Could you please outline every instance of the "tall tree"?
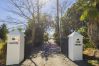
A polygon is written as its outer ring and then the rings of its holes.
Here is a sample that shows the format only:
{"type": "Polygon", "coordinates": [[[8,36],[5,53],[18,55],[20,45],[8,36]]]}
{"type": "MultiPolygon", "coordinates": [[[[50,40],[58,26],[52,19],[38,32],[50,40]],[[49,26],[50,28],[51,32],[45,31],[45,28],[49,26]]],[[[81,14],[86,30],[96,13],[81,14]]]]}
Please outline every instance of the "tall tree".
{"type": "MultiPolygon", "coordinates": [[[[52,21],[53,23],[51,16],[50,16],[46,14],[40,14],[39,19],[40,21],[38,26],[38,22],[37,24],[34,25],[36,25],[35,28],[35,34],[34,39],[35,37],[34,41],[35,40],[33,44],[41,44],[43,41],[43,37],[44,33],[48,30],[51,25],[52,21]],[[39,38],[38,39],[38,37],[39,37],[39,38]]],[[[33,28],[32,23],[34,22],[30,22],[29,20],[28,25],[26,32],[26,37],[27,35],[26,40],[29,40],[27,41],[25,42],[27,43],[28,41],[30,45],[32,40],[31,36],[33,28]]],[[[36,16],[35,15],[35,17],[36,17],[36,16]]]]}
{"type": "MultiPolygon", "coordinates": [[[[83,20],[88,20],[88,34],[92,43],[96,45],[94,46],[99,49],[99,42],[98,44],[99,40],[99,29],[98,31],[99,27],[99,19],[98,21],[99,17],[99,10],[98,5],[99,7],[99,1],[97,0],[84,0],[83,3],[85,5],[82,5],[83,8],[83,12],[80,19],[83,20]]],[[[79,1],[80,1],[81,0],[79,0],[79,1]]]]}
{"type": "MultiPolygon", "coordinates": [[[[18,20],[19,24],[21,23],[22,24],[27,27],[27,26],[23,24],[26,24],[26,22],[32,22],[31,25],[32,25],[31,28],[32,28],[31,31],[32,32],[31,35],[32,43],[34,43],[35,36],[34,38],[35,34],[37,25],[39,28],[40,24],[40,12],[42,8],[43,5],[44,7],[45,3],[40,3],[40,0],[7,0],[9,1],[11,6],[9,7],[11,8],[7,9],[7,11],[19,16],[20,17],[21,17],[25,20],[23,22],[19,22],[18,20]]],[[[9,22],[8,20],[7,22],[9,22]]],[[[12,20],[12,17],[11,18],[12,20]]],[[[10,20],[10,22],[11,22],[11,21],[10,20]]],[[[17,23],[17,25],[18,25],[18,24],[17,23]]]]}
{"type": "Polygon", "coordinates": [[[84,10],[80,7],[78,7],[82,4],[78,3],[73,4],[69,9],[68,7],[68,9],[65,13],[61,18],[61,20],[62,24],[61,22],[63,36],[64,37],[68,36],[71,32],[75,30],[76,32],[80,27],[85,26],[87,25],[83,22],[81,20],[80,22],[80,17],[82,13],[82,10],[84,10]],[[79,4],[79,5],[78,6],[78,4],[79,4]]]}

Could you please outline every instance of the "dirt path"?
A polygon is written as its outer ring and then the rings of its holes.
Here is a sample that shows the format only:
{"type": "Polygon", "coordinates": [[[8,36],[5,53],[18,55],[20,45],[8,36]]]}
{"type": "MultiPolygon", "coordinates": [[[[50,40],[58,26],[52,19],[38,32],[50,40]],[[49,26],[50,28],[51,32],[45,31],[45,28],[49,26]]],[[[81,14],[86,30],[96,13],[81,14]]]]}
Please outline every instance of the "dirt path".
{"type": "MultiPolygon", "coordinates": [[[[31,57],[31,59],[27,59],[20,65],[23,66],[79,66],[77,65],[66,57],[62,54],[57,53],[59,54],[55,53],[57,54],[53,54],[53,51],[52,54],[51,53],[48,57],[48,59],[47,61],[45,57],[42,57],[41,53],[43,52],[41,51],[39,51],[35,58],[31,57]]],[[[59,50],[54,48],[58,48],[58,47],[53,39],[50,39],[48,42],[48,44],[53,44],[52,45],[52,49],[51,49],[51,46],[49,45],[47,45],[50,46],[49,50],[52,51],[50,50],[53,50],[57,51],[59,50]]],[[[42,49],[45,50],[47,49],[42,49]]],[[[43,46],[42,48],[44,48],[43,46]]],[[[46,47],[47,47],[47,46],[46,46],[46,47]]],[[[49,52],[49,51],[48,51],[48,52],[49,52]]]]}
{"type": "Polygon", "coordinates": [[[36,58],[32,58],[30,61],[30,59],[26,59],[21,65],[22,66],[78,66],[76,64],[71,61],[63,55],[62,54],[52,55],[50,58],[49,56],[47,62],[44,57],[43,59],[40,55],[39,53],[38,56],[36,58]]]}

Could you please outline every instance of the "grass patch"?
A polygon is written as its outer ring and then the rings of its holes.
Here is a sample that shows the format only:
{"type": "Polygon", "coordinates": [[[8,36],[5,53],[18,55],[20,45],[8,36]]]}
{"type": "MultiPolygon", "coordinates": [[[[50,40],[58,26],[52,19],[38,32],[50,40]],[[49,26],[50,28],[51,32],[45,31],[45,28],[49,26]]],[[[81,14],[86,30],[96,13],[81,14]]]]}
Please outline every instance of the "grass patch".
{"type": "Polygon", "coordinates": [[[97,60],[88,60],[88,63],[93,66],[99,66],[99,61],[97,60]]]}

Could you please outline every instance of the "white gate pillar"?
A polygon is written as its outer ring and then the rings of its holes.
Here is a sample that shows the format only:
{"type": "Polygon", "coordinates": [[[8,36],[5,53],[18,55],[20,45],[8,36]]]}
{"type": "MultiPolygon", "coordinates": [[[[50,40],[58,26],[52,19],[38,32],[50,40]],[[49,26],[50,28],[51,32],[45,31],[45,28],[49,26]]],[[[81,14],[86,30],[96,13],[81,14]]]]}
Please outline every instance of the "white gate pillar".
{"type": "Polygon", "coordinates": [[[7,52],[6,65],[8,65],[19,64],[24,58],[24,33],[21,32],[17,30],[15,31],[10,32],[7,36],[8,37],[7,44],[7,52]]]}
{"type": "Polygon", "coordinates": [[[74,61],[79,60],[83,60],[83,36],[77,32],[74,32],[68,36],[69,38],[69,39],[68,43],[69,41],[68,46],[68,54],[70,55],[68,55],[71,60],[74,61]]]}

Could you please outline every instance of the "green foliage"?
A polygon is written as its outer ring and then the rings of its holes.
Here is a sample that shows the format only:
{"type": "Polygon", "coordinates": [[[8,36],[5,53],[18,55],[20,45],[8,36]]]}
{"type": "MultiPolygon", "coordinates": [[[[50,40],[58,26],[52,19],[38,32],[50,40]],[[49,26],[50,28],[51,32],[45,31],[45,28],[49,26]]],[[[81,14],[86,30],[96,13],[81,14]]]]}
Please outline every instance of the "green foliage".
{"type": "Polygon", "coordinates": [[[66,12],[64,15],[63,17],[62,15],[61,21],[62,25],[63,37],[65,36],[66,37],[70,32],[71,34],[71,30],[79,31],[84,37],[84,44],[85,48],[90,47],[94,47],[96,44],[96,47],[99,47],[99,42],[98,44],[99,40],[99,36],[98,38],[99,32],[98,28],[99,29],[98,25],[99,27],[99,19],[98,21],[99,17],[99,1],[97,0],[77,0],[77,2],[72,5],[66,12]]]}
{"type": "Polygon", "coordinates": [[[88,10],[85,10],[81,16],[80,19],[82,21],[87,19],[88,15],[88,10]]]}
{"type": "Polygon", "coordinates": [[[4,43],[1,39],[0,42],[0,51],[3,47],[4,43]]]}
{"type": "Polygon", "coordinates": [[[28,20],[28,25],[25,32],[26,36],[25,38],[26,40],[26,44],[30,44],[29,45],[31,44],[33,46],[38,46],[42,44],[43,44],[44,40],[45,40],[44,36],[44,32],[45,34],[47,27],[48,29],[49,23],[48,25],[49,18],[48,20],[49,16],[49,15],[44,14],[40,14],[39,19],[40,22],[37,22],[37,18],[36,20],[37,16],[34,16],[34,18],[28,20]]]}
{"type": "Polygon", "coordinates": [[[99,17],[99,13],[98,10],[94,7],[90,7],[90,8],[85,9],[80,18],[81,21],[92,18],[95,19],[98,15],[99,17]]]}
{"type": "Polygon", "coordinates": [[[8,31],[6,25],[4,23],[2,26],[1,24],[0,31],[0,39],[2,39],[4,41],[8,40],[7,39],[7,35],[8,31]]]}
{"type": "Polygon", "coordinates": [[[43,40],[44,31],[43,30],[41,26],[40,28],[39,24],[36,28],[35,33],[35,37],[34,42],[35,46],[39,46],[43,44],[44,41],[43,40]]]}
{"type": "Polygon", "coordinates": [[[87,27],[80,27],[82,28],[78,29],[78,32],[84,36],[83,43],[84,41],[84,49],[89,48],[93,48],[93,44],[91,44],[91,43],[88,36],[87,31],[87,27]]]}
{"type": "Polygon", "coordinates": [[[40,22],[37,22],[37,18],[36,20],[37,16],[34,16],[34,18],[28,20],[28,24],[25,32],[25,57],[26,57],[30,56],[28,55],[31,54],[33,47],[42,45],[44,41],[47,41],[48,40],[48,36],[46,35],[45,37],[44,33],[46,32],[46,28],[47,28],[49,24],[47,24],[49,19],[48,18],[49,16],[45,14],[40,14],[39,19],[40,22]]]}
{"type": "Polygon", "coordinates": [[[80,22],[80,17],[83,11],[83,8],[81,7],[82,3],[81,1],[79,2],[74,3],[70,8],[69,7],[65,14],[61,17],[61,22],[62,30],[63,34],[62,32],[63,36],[64,37],[68,36],[71,32],[71,30],[75,30],[75,31],[82,27],[83,26],[85,26],[87,24],[85,23],[81,21],[80,22]]]}
{"type": "Polygon", "coordinates": [[[7,45],[4,41],[0,40],[0,58],[1,64],[5,64],[6,60],[6,47],[7,49],[6,45],[7,45]]]}
{"type": "Polygon", "coordinates": [[[54,39],[57,44],[60,45],[60,38],[58,32],[55,32],[53,36],[54,36],[54,39]]]}
{"type": "Polygon", "coordinates": [[[29,29],[28,28],[25,32],[25,36],[26,34],[25,39],[26,40],[28,41],[24,42],[27,44],[31,44],[33,42],[28,40],[31,40],[31,38],[32,34],[31,36],[32,31],[29,29]]]}
{"type": "Polygon", "coordinates": [[[99,16],[99,12],[98,7],[99,3],[98,5],[99,1],[97,0],[78,0],[78,2],[82,2],[82,5],[79,7],[82,7],[83,11],[81,15],[80,20],[83,21],[87,19],[92,19],[93,18],[94,19],[99,16]]]}
{"type": "MultiPolygon", "coordinates": [[[[99,30],[98,32],[99,26],[98,28],[99,24],[99,19],[98,21],[99,17],[99,11],[98,7],[99,5],[99,1],[97,0],[84,0],[86,1],[82,3],[82,7],[84,8],[83,11],[82,16],[81,14],[80,20],[84,21],[85,20],[87,19],[88,21],[88,35],[91,41],[95,46],[95,47],[99,49],[99,43],[98,45],[99,40],[98,36],[99,34],[99,30]],[[85,4],[87,5],[84,5],[85,4]]],[[[82,0],[78,0],[80,1],[82,0]]]]}
{"type": "Polygon", "coordinates": [[[79,31],[84,37],[88,37],[87,32],[87,27],[80,27],[82,28],[78,29],[78,33],[79,31]]]}
{"type": "Polygon", "coordinates": [[[88,60],[88,63],[92,66],[98,66],[99,65],[99,61],[97,60],[88,60]]]}
{"type": "Polygon", "coordinates": [[[8,31],[6,25],[4,24],[2,24],[0,28],[0,58],[1,64],[5,64],[6,54],[6,45],[7,35],[8,31]]]}
{"type": "Polygon", "coordinates": [[[44,33],[44,36],[43,37],[45,42],[47,42],[49,38],[48,35],[48,33],[44,33]]]}

